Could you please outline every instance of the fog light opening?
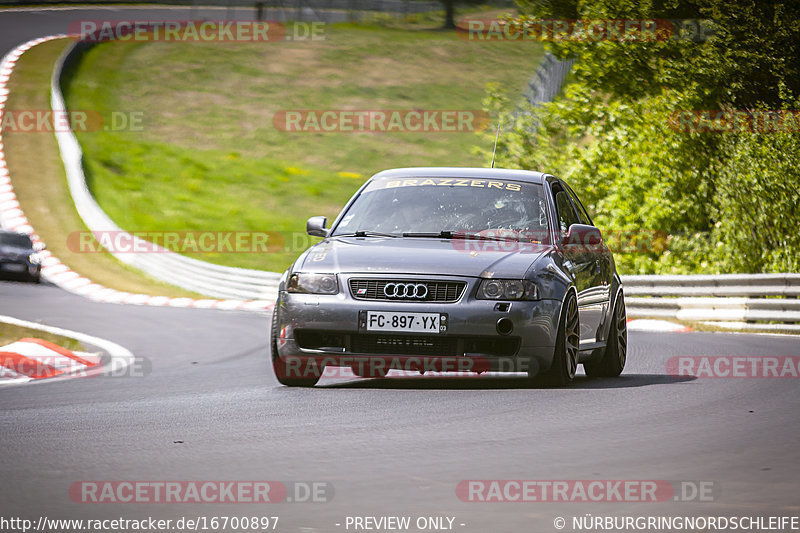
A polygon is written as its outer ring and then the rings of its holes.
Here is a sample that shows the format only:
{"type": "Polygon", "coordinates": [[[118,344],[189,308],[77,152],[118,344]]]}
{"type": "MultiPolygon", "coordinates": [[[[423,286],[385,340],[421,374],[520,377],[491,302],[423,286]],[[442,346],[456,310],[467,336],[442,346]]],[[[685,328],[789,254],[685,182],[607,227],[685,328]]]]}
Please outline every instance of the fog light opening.
{"type": "Polygon", "coordinates": [[[502,317],[497,321],[496,326],[497,332],[501,335],[509,335],[513,330],[513,324],[512,320],[506,317],[502,317]]]}

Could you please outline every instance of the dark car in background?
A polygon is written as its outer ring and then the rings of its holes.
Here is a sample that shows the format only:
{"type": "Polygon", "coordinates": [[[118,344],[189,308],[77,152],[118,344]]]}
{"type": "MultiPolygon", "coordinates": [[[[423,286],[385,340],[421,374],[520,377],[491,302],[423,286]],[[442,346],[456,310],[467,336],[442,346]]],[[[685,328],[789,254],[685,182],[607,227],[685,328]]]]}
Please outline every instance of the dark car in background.
{"type": "Polygon", "coordinates": [[[27,235],[0,229],[0,278],[26,279],[38,283],[41,277],[41,261],[39,252],[45,248],[41,245],[35,245],[27,235]]]}
{"type": "Polygon", "coordinates": [[[325,238],[305,251],[283,275],[271,325],[271,357],[278,381],[289,386],[314,386],[326,367],[350,367],[357,376],[382,378],[390,369],[411,371],[526,372],[535,383],[560,387],[572,382],[579,363],[590,377],[618,376],[623,370],[627,351],[626,315],[621,283],[611,253],[576,195],[564,181],[548,174],[517,170],[472,168],[406,168],[380,172],[367,181],[350,200],[329,229],[325,217],[312,217],[307,224],[307,233],[325,238]]]}

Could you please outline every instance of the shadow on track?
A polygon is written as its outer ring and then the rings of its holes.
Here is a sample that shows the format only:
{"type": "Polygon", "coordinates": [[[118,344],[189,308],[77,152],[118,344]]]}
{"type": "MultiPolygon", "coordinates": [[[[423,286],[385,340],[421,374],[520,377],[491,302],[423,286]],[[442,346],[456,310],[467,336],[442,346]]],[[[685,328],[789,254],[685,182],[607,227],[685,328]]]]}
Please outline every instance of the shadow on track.
{"type": "MultiPolygon", "coordinates": [[[[319,385],[318,388],[385,389],[410,389],[425,390],[432,389],[455,390],[525,389],[548,389],[545,387],[537,386],[524,377],[515,376],[467,377],[448,377],[444,376],[428,377],[390,377],[378,379],[361,379],[354,381],[319,385]]],[[[575,381],[564,389],[613,389],[662,385],[672,385],[695,380],[695,376],[672,376],[660,374],[628,374],[616,378],[594,379],[583,376],[576,376],[575,381]]]]}

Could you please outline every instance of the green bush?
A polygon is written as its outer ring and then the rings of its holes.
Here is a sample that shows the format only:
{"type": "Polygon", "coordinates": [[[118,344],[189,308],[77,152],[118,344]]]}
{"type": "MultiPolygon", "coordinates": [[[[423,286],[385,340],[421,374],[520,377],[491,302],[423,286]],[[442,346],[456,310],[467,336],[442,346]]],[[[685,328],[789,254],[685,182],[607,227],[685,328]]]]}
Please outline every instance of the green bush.
{"type": "Polygon", "coordinates": [[[770,271],[800,272],[800,139],[797,134],[745,134],[731,140],[732,145],[727,163],[718,176],[714,208],[715,232],[721,245],[717,251],[720,262],[735,271],[748,272],[770,271]]]}
{"type": "MultiPolygon", "coordinates": [[[[722,0],[678,1],[641,4],[632,0],[604,0],[584,4],[553,0],[519,0],[520,11],[529,17],[545,19],[702,19],[710,37],[705,40],[677,39],[590,42],[577,40],[552,42],[547,45],[557,56],[578,58],[568,85],[556,101],[513,117],[508,111],[513,105],[492,90],[484,105],[507,125],[498,145],[497,165],[547,171],[567,179],[588,205],[595,223],[613,239],[633,235],[646,239],[666,235],[653,246],[615,254],[622,273],[700,273],[797,271],[800,247],[798,206],[800,182],[800,133],[755,133],[744,130],[725,132],[688,128],[676,118],[681,111],[716,110],[797,110],[800,81],[800,6],[794,3],[729,2],[722,0]]],[[[627,251],[625,243],[612,243],[627,251]]]]}

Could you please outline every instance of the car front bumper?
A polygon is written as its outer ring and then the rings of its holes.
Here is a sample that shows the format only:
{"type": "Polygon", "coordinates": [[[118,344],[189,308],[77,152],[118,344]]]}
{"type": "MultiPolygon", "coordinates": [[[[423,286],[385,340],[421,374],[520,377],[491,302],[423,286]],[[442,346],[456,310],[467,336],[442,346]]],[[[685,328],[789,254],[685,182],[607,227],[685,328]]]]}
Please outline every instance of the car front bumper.
{"type": "Polygon", "coordinates": [[[340,293],[336,295],[321,295],[280,292],[277,307],[276,340],[277,352],[282,359],[304,365],[311,363],[322,368],[329,366],[375,366],[378,359],[383,368],[403,370],[471,371],[540,372],[550,367],[554,351],[561,305],[560,300],[514,301],[479,300],[474,297],[478,280],[470,280],[462,297],[457,302],[447,303],[355,299],[347,291],[347,279],[340,279],[340,293]],[[438,313],[447,315],[447,330],[437,334],[367,331],[359,319],[367,311],[438,313]],[[498,333],[497,321],[503,318],[511,321],[514,330],[505,335],[498,333]]]}
{"type": "Polygon", "coordinates": [[[39,264],[30,263],[27,259],[11,260],[13,259],[0,259],[0,273],[20,276],[34,276],[40,271],[41,267],[39,264]]]}

